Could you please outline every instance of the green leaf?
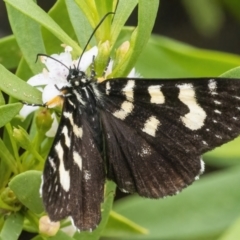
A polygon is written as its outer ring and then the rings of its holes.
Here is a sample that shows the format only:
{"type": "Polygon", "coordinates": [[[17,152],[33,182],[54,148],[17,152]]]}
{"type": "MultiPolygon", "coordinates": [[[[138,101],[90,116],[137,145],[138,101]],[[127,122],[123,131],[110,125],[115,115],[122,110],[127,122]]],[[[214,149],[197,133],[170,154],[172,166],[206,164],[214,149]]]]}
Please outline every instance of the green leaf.
{"type": "Polygon", "coordinates": [[[219,77],[228,78],[238,78],[239,80],[240,76],[240,67],[236,67],[236,68],[231,69],[228,71],[220,75],[219,77]]]}
{"type": "Polygon", "coordinates": [[[9,216],[8,216],[0,233],[0,240],[18,240],[19,237],[22,231],[23,227],[23,220],[24,220],[23,216],[19,213],[13,213],[9,216]]]}
{"type": "Polygon", "coordinates": [[[41,183],[41,178],[42,172],[38,171],[31,170],[20,174],[16,176],[10,181],[9,186],[10,188],[15,194],[21,203],[35,213],[38,214],[42,213],[44,210],[42,202],[42,200],[40,197],[39,191],[41,183]]]}
{"type": "MultiPolygon", "coordinates": [[[[56,235],[48,238],[47,239],[51,240],[49,239],[54,240],[75,240],[75,238],[73,238],[68,235],[60,230],[61,231],[58,231],[56,235]]],[[[84,240],[89,240],[87,238],[85,239],[84,237],[84,240]]]]}
{"type": "Polygon", "coordinates": [[[234,222],[235,223],[231,225],[226,231],[218,240],[237,240],[239,238],[240,234],[240,217],[234,222]]]}
{"type": "Polygon", "coordinates": [[[19,62],[21,57],[21,53],[16,41],[15,37],[11,35],[12,36],[5,37],[0,39],[0,56],[1,56],[0,60],[0,64],[4,65],[5,67],[9,69],[13,69],[16,68],[19,62]]]}
{"type": "Polygon", "coordinates": [[[41,98],[41,92],[35,88],[31,86],[22,80],[20,79],[15,75],[10,72],[1,65],[0,66],[0,80],[1,78],[0,85],[0,89],[9,95],[25,102],[32,103],[40,104],[42,103],[41,98]]]}
{"type": "Polygon", "coordinates": [[[182,78],[189,77],[218,76],[223,73],[235,67],[238,67],[240,62],[240,57],[236,55],[232,54],[200,49],[194,47],[165,37],[156,36],[152,36],[143,52],[140,56],[136,65],[136,68],[143,77],[156,78],[182,78]]]}
{"type": "Polygon", "coordinates": [[[5,104],[5,100],[2,92],[0,90],[0,106],[5,104]]]}
{"type": "Polygon", "coordinates": [[[240,154],[239,150],[240,142],[240,136],[232,141],[225,144],[220,147],[216,148],[213,150],[204,154],[204,160],[207,164],[212,165],[219,167],[223,167],[230,166],[238,164],[240,164],[240,154]]]}
{"type": "Polygon", "coordinates": [[[138,2],[138,0],[130,0],[126,1],[119,1],[118,6],[115,13],[111,29],[111,36],[112,40],[111,40],[113,44],[115,43],[127,20],[136,6],[138,2]]]}
{"type": "MultiPolygon", "coordinates": [[[[76,35],[79,43],[82,48],[84,47],[89,39],[89,38],[93,31],[93,29],[89,22],[84,13],[78,6],[76,2],[71,0],[65,0],[70,19],[76,35]]],[[[93,40],[92,43],[93,44],[92,46],[96,45],[96,41],[93,40]]]]}
{"type": "MultiPolygon", "coordinates": [[[[13,135],[12,135],[17,142],[23,149],[27,150],[31,153],[32,153],[36,160],[38,160],[38,162],[43,164],[44,161],[42,157],[38,152],[36,149],[37,146],[35,144],[30,138],[29,134],[27,133],[25,129],[19,126],[19,127],[14,129],[13,131],[13,135]]],[[[43,136],[37,136],[41,138],[43,136]]]]}
{"type": "MultiPolygon", "coordinates": [[[[164,199],[154,200],[145,199],[138,196],[129,197],[116,203],[114,210],[149,230],[149,235],[136,237],[133,239],[177,239],[179,240],[214,239],[229,227],[235,219],[239,217],[240,207],[240,188],[239,184],[240,180],[240,168],[236,167],[221,172],[212,174],[202,178],[176,196],[164,199]]],[[[123,239],[132,239],[130,236],[123,239]]]]}
{"type": "Polygon", "coordinates": [[[8,13],[8,17],[11,25],[11,28],[16,38],[18,44],[24,56],[24,57],[33,73],[37,73],[41,72],[42,68],[42,64],[38,62],[36,64],[36,57],[37,53],[45,53],[45,49],[41,34],[41,29],[40,25],[30,18],[28,17],[20,11],[17,10],[10,5],[6,4],[7,9],[8,13]],[[27,31],[27,34],[22,34],[27,31]]]}
{"type": "Polygon", "coordinates": [[[155,20],[157,13],[159,2],[158,0],[144,1],[146,0],[139,0],[138,11],[138,25],[131,37],[130,44],[130,48],[126,55],[124,56],[116,67],[111,75],[114,76],[118,73],[118,76],[126,76],[131,70],[134,66],[140,54],[147,43],[151,34],[153,26],[154,26],[155,20]]]}
{"type": "Polygon", "coordinates": [[[31,0],[5,0],[6,3],[10,5],[14,8],[27,16],[43,26],[56,36],[56,37],[64,43],[68,45],[72,46],[75,51],[80,54],[80,49],[76,42],[69,37],[59,26],[56,22],[54,22],[52,18],[49,17],[49,15],[31,0]]]}
{"type": "Polygon", "coordinates": [[[0,122],[0,127],[4,126],[4,125],[12,120],[19,112],[22,107],[22,104],[20,103],[13,103],[15,104],[11,104],[0,106],[0,117],[1,115],[0,122]]]}
{"type": "MultiPolygon", "coordinates": [[[[2,170],[3,171],[6,166],[7,169],[8,170],[3,172],[5,173],[0,175],[0,180],[7,180],[9,179],[3,178],[7,172],[12,173],[12,172],[16,174],[18,171],[16,162],[13,156],[9,151],[2,139],[0,139],[0,149],[1,165],[0,174],[2,170]]],[[[0,181],[1,185],[4,181],[0,181]]]]}
{"type": "MultiPolygon", "coordinates": [[[[77,39],[75,34],[70,20],[69,17],[66,5],[65,0],[58,0],[54,5],[49,11],[48,14],[63,30],[70,38],[77,42],[77,39]]],[[[66,42],[64,42],[57,38],[54,33],[52,33],[45,28],[42,28],[42,35],[44,40],[47,53],[47,54],[51,54],[61,52],[61,50],[59,50],[61,44],[66,42]]],[[[79,51],[78,53],[72,52],[74,54],[79,55],[79,51]]]]}
{"type": "Polygon", "coordinates": [[[140,226],[126,218],[119,214],[113,211],[111,211],[109,219],[107,225],[102,234],[102,236],[107,237],[114,237],[114,236],[119,238],[120,237],[128,236],[128,237],[132,235],[134,237],[138,235],[144,234],[148,234],[148,230],[140,226]]]}

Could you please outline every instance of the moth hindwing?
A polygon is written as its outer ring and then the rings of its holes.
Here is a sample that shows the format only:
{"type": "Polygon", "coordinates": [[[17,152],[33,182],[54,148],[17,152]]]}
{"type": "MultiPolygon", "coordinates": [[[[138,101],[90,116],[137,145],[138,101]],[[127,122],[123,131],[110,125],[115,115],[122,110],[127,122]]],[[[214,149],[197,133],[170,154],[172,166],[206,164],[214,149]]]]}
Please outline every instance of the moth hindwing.
{"type": "Polygon", "coordinates": [[[204,165],[201,159],[202,154],[240,135],[240,81],[236,79],[207,78],[197,79],[173,79],[169,80],[157,79],[117,78],[100,82],[96,80],[94,74],[88,76],[82,71],[70,71],[68,78],[68,85],[60,89],[64,100],[62,115],[54,141],[45,165],[43,174],[42,193],[43,201],[47,212],[53,221],[58,221],[70,215],[75,225],[79,230],[91,230],[97,227],[101,219],[101,203],[103,199],[105,178],[113,180],[122,191],[132,193],[136,192],[141,196],[151,198],[159,198],[177,193],[197,179],[204,169],[204,165]]]}

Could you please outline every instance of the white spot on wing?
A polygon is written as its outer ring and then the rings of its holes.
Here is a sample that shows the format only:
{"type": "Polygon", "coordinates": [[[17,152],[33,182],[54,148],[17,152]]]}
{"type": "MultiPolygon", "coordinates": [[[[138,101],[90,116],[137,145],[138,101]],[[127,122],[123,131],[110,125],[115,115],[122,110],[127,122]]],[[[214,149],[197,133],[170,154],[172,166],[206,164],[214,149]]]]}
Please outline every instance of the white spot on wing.
{"type": "Polygon", "coordinates": [[[217,95],[217,91],[216,93],[217,89],[217,83],[214,79],[210,79],[212,80],[209,80],[208,87],[210,91],[211,94],[213,95],[217,95]]]}
{"type": "Polygon", "coordinates": [[[111,88],[109,80],[106,84],[106,93],[108,96],[111,88]]]}
{"type": "Polygon", "coordinates": [[[135,86],[135,81],[133,80],[129,80],[126,85],[122,90],[122,91],[125,95],[127,100],[132,101],[133,101],[134,95],[133,89],[135,86]]]}
{"type": "Polygon", "coordinates": [[[73,158],[74,162],[78,165],[79,169],[82,170],[82,159],[80,155],[79,156],[78,152],[74,151],[73,154],[73,158]]]}
{"type": "Polygon", "coordinates": [[[85,105],[85,103],[82,99],[81,95],[75,90],[73,90],[73,93],[76,97],[79,102],[83,105],[85,105]]]}
{"type": "Polygon", "coordinates": [[[221,111],[217,110],[214,110],[215,113],[220,114],[221,114],[221,111]]]}
{"type": "Polygon", "coordinates": [[[49,157],[48,160],[50,164],[53,169],[54,173],[56,170],[56,165],[53,160],[54,159],[49,157]]]}
{"type": "Polygon", "coordinates": [[[200,169],[199,173],[195,178],[195,180],[198,180],[200,175],[204,172],[205,168],[205,164],[203,160],[201,158],[200,163],[200,169]]]}
{"type": "Polygon", "coordinates": [[[204,145],[208,145],[206,141],[202,141],[202,142],[204,145]]]}
{"type": "Polygon", "coordinates": [[[204,126],[204,122],[207,116],[205,111],[198,105],[195,95],[195,92],[192,84],[181,84],[183,85],[178,85],[176,86],[180,88],[179,96],[178,96],[181,101],[186,105],[187,105],[189,109],[189,113],[188,113],[183,116],[181,116],[181,119],[185,126],[192,130],[196,130],[200,129],[204,126]]]}
{"type": "Polygon", "coordinates": [[[222,104],[221,103],[220,101],[214,100],[214,103],[218,105],[222,104]]]}
{"type": "Polygon", "coordinates": [[[118,118],[122,120],[124,120],[132,111],[134,107],[133,103],[132,103],[128,101],[124,101],[121,106],[121,109],[114,112],[113,115],[118,118]]]}
{"type": "Polygon", "coordinates": [[[91,179],[91,175],[90,171],[86,170],[85,169],[84,174],[83,176],[85,180],[90,180],[91,179]]]}
{"type": "Polygon", "coordinates": [[[149,86],[148,88],[148,92],[151,98],[151,103],[159,104],[163,104],[165,102],[165,98],[161,90],[162,85],[152,85],[154,86],[149,86]]]}
{"type": "MultiPolygon", "coordinates": [[[[41,177],[41,185],[39,191],[40,197],[42,197],[42,190],[44,182],[43,175],[41,177]]],[[[50,186],[51,186],[51,185],[50,184],[50,186]]]]}
{"type": "Polygon", "coordinates": [[[152,117],[149,117],[145,123],[143,128],[142,131],[154,137],[155,137],[156,133],[157,130],[160,125],[160,121],[154,116],[150,116],[152,117]]]}
{"type": "Polygon", "coordinates": [[[232,96],[235,98],[239,100],[240,100],[240,97],[238,96],[232,96]]]}
{"type": "Polygon", "coordinates": [[[70,147],[70,139],[68,134],[68,130],[66,126],[64,126],[62,132],[63,136],[64,134],[65,139],[65,143],[68,148],[70,147]]]}
{"type": "Polygon", "coordinates": [[[81,138],[82,138],[83,132],[82,128],[77,126],[74,122],[73,119],[72,113],[70,112],[63,112],[64,118],[65,116],[68,120],[69,119],[71,126],[72,124],[73,131],[76,137],[81,138]]]}
{"type": "Polygon", "coordinates": [[[70,177],[69,170],[66,170],[64,165],[63,156],[63,149],[60,143],[61,142],[58,142],[55,147],[55,151],[59,159],[59,175],[60,183],[64,191],[68,192],[70,188],[70,177]]]}

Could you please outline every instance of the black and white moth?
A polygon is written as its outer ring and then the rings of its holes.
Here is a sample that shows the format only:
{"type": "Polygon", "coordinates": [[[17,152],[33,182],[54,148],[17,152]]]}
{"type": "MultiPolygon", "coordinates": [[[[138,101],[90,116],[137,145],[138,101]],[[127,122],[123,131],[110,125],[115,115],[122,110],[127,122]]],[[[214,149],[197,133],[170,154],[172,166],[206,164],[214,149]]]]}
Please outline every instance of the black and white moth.
{"type": "Polygon", "coordinates": [[[84,72],[73,69],[69,71],[68,79],[69,85],[61,89],[64,102],[61,118],[55,139],[44,167],[42,189],[42,195],[45,208],[52,221],[58,221],[70,215],[75,225],[80,230],[94,230],[101,220],[101,203],[103,199],[105,178],[113,180],[122,191],[132,193],[136,192],[141,196],[151,198],[159,198],[177,193],[197,179],[204,169],[204,165],[201,159],[202,154],[240,135],[240,80],[215,78],[163,80],[159,79],[117,78],[98,82],[93,73],[88,77],[84,72]]]}
{"type": "Polygon", "coordinates": [[[71,217],[75,226],[82,231],[95,229],[101,220],[101,204],[104,194],[104,184],[106,179],[113,180],[122,191],[132,193],[136,192],[141,196],[149,198],[159,198],[177,193],[197,179],[204,170],[204,164],[201,158],[202,154],[235,138],[240,134],[240,79],[215,78],[183,79],[169,79],[117,78],[98,82],[93,67],[89,75],[76,67],[69,70],[67,78],[68,84],[60,89],[61,95],[43,105],[48,106],[57,101],[62,100],[63,104],[62,114],[57,132],[43,171],[41,191],[44,205],[47,213],[52,221],[58,221],[66,217],[71,217]]]}

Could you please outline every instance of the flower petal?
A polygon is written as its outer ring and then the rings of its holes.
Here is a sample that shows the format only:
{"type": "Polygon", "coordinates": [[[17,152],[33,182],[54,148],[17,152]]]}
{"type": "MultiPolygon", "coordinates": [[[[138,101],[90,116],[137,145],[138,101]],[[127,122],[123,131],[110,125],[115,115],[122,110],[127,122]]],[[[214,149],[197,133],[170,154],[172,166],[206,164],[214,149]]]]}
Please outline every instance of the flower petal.
{"type": "Polygon", "coordinates": [[[43,103],[45,103],[51,100],[55,97],[59,95],[61,95],[61,93],[56,87],[54,84],[50,84],[46,85],[43,91],[42,95],[42,99],[43,103]]]}
{"type": "Polygon", "coordinates": [[[30,106],[24,105],[20,111],[19,114],[23,119],[23,120],[31,113],[35,111],[40,107],[36,106],[30,106]]]}
{"type": "Polygon", "coordinates": [[[51,128],[44,134],[48,137],[54,137],[56,134],[58,127],[59,124],[58,123],[55,113],[54,113],[51,115],[53,119],[53,121],[51,128]]]}
{"type": "Polygon", "coordinates": [[[43,73],[39,73],[41,74],[38,74],[30,78],[30,79],[26,82],[32,86],[39,86],[48,84],[49,82],[48,78],[46,77],[45,76],[43,73]]]}
{"type": "MultiPolygon", "coordinates": [[[[93,60],[93,57],[96,57],[98,53],[98,49],[96,46],[92,48],[84,53],[83,54],[81,60],[79,69],[82,71],[86,71],[87,69],[91,64],[93,60]]],[[[80,58],[77,59],[75,64],[78,64],[78,62],[80,58]]]]}

